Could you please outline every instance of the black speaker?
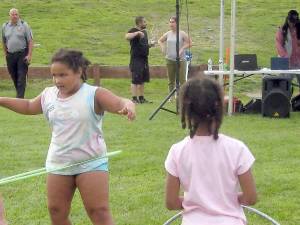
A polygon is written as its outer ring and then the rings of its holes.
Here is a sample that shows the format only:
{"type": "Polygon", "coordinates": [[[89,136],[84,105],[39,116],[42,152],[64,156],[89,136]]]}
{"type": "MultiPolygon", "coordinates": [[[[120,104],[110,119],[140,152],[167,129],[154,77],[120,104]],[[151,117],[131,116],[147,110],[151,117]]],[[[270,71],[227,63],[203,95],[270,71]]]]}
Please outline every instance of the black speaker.
{"type": "Polygon", "coordinates": [[[279,118],[289,117],[290,113],[290,107],[291,109],[290,101],[292,93],[291,86],[291,79],[287,77],[281,76],[266,76],[263,78],[262,93],[262,114],[263,116],[272,117],[281,117],[279,118]]]}

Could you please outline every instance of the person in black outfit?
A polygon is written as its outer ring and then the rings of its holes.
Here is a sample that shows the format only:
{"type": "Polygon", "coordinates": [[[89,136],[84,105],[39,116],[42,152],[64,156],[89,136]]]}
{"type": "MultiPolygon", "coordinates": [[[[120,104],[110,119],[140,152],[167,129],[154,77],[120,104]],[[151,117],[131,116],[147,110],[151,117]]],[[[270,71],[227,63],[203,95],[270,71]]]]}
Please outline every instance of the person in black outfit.
{"type": "Polygon", "coordinates": [[[144,94],[144,83],[150,81],[149,68],[148,62],[149,48],[155,45],[154,43],[148,44],[148,38],[146,29],[147,25],[145,18],[141,16],[135,18],[136,27],[132,28],[126,33],[125,37],[130,43],[131,48],[130,53],[130,62],[129,66],[132,76],[131,86],[132,98],[133,103],[151,103],[145,99],[144,94]]]}
{"type": "Polygon", "coordinates": [[[4,55],[6,58],[8,71],[13,81],[17,94],[17,98],[24,98],[26,85],[26,78],[28,70],[28,66],[30,63],[32,55],[33,43],[31,30],[28,24],[24,21],[20,19],[19,13],[17,9],[12,8],[9,13],[10,20],[2,25],[2,39],[4,55]]]}

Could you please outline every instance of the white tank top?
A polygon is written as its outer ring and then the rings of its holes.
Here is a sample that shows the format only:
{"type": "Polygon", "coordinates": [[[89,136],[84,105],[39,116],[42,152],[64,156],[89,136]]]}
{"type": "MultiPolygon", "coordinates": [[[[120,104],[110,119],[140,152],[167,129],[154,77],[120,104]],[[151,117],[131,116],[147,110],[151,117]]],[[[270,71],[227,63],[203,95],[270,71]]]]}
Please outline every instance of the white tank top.
{"type": "MultiPolygon", "coordinates": [[[[94,103],[95,93],[98,87],[93,86],[83,83],[78,91],[70,97],[63,99],[58,97],[58,90],[55,86],[46,88],[42,93],[41,100],[42,110],[52,129],[52,136],[46,162],[46,167],[47,171],[79,162],[107,154],[106,153],[106,145],[103,137],[102,126],[102,120],[103,114],[101,115],[96,114],[94,110],[94,103]]],[[[80,173],[85,167],[85,165],[73,167],[63,172],[73,174],[80,173]]]]}

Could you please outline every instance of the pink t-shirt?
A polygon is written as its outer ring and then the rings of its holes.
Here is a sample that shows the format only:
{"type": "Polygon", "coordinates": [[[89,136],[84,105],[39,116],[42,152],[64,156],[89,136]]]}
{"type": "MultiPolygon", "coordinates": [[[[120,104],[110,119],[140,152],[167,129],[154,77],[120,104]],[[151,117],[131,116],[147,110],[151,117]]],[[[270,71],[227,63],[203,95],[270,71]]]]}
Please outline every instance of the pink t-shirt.
{"type": "Polygon", "coordinates": [[[239,185],[238,176],[248,171],[255,160],[251,153],[244,143],[240,141],[225,135],[219,134],[219,138],[214,141],[213,136],[194,136],[193,138],[187,137],[181,141],[173,145],[170,150],[165,163],[166,170],[172,175],[179,178],[182,187],[184,191],[184,195],[183,206],[184,210],[182,224],[185,225],[242,225],[246,224],[246,219],[243,210],[238,201],[238,197],[239,185]]]}

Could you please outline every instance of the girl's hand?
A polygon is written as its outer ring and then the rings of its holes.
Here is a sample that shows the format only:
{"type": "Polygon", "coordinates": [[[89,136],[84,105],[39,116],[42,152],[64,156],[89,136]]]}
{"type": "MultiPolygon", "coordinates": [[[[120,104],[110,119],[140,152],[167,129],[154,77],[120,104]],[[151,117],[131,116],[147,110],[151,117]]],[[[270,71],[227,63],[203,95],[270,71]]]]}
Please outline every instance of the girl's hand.
{"type": "Polygon", "coordinates": [[[127,99],[124,101],[126,101],[123,108],[122,109],[118,111],[118,114],[122,115],[126,115],[128,119],[129,120],[131,121],[135,119],[136,115],[135,110],[135,104],[131,101],[127,99]]]}

